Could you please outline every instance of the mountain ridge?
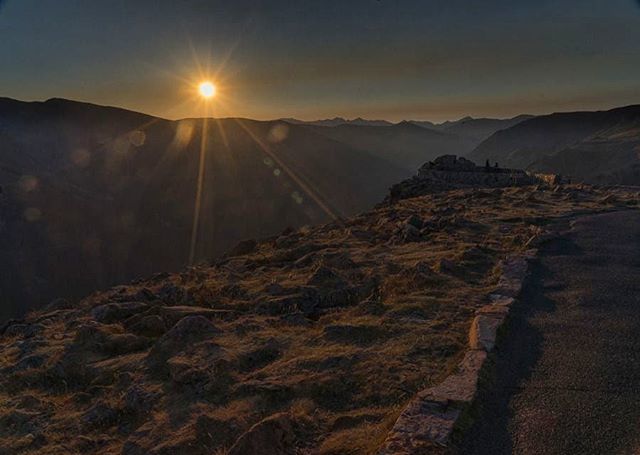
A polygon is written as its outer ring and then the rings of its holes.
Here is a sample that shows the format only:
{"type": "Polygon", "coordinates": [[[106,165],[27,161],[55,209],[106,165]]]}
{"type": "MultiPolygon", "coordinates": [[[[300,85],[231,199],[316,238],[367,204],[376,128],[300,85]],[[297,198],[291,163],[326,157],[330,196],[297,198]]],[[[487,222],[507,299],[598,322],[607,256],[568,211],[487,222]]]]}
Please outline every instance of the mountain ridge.
{"type": "Polygon", "coordinates": [[[498,131],[480,144],[467,156],[474,161],[481,162],[487,159],[498,162],[506,166],[525,168],[540,172],[561,171],[580,179],[596,183],[640,183],[637,177],[618,179],[615,175],[626,167],[634,167],[638,165],[638,157],[634,152],[640,141],[640,135],[637,129],[637,123],[640,118],[640,105],[629,105],[608,110],[592,111],[559,112],[526,120],[505,130],[498,131]],[[577,151],[581,148],[589,149],[592,163],[590,169],[585,169],[577,151]],[[619,158],[621,154],[626,156],[614,169],[607,164],[607,154],[614,150],[619,158]],[[627,131],[625,136],[605,136],[612,127],[627,131]],[[596,169],[599,165],[603,165],[602,170],[611,174],[610,180],[604,174],[595,179],[596,169]],[[597,135],[603,135],[599,141],[597,135]],[[592,147],[597,141],[598,147],[592,147]]]}

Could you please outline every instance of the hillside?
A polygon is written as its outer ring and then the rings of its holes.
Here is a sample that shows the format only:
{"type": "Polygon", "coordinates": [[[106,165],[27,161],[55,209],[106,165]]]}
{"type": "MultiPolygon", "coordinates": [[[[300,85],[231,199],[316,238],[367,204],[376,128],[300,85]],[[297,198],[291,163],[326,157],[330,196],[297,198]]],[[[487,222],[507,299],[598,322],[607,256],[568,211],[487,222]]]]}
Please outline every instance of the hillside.
{"type": "Polygon", "coordinates": [[[509,119],[475,118],[467,117],[454,122],[446,122],[435,127],[440,130],[452,134],[454,134],[474,140],[479,143],[488,138],[498,131],[506,129],[516,125],[534,117],[530,115],[520,115],[509,119]]]}
{"type": "Polygon", "coordinates": [[[358,150],[365,151],[405,169],[411,173],[426,161],[444,154],[463,154],[468,152],[476,145],[475,141],[456,135],[420,127],[409,122],[402,122],[395,125],[384,127],[349,125],[344,124],[332,127],[314,126],[307,125],[306,128],[316,133],[348,145],[358,150]]]}
{"type": "Polygon", "coordinates": [[[476,310],[485,305],[498,283],[500,259],[528,248],[526,241],[559,218],[637,204],[637,193],[620,190],[575,186],[463,189],[399,200],[345,221],[294,231],[243,244],[243,248],[210,266],[199,266],[177,273],[157,275],[91,295],[75,305],[60,301],[0,328],[0,451],[6,453],[195,454],[375,454],[404,405],[419,391],[442,380],[466,349],[468,329],[476,310]]]}
{"type": "MultiPolygon", "coordinates": [[[[120,109],[56,99],[39,104],[0,99],[0,202],[2,262],[0,266],[0,320],[17,314],[34,305],[47,303],[55,297],[76,298],[90,291],[152,273],[183,268],[188,258],[203,124],[201,119],[170,121],[120,109]]],[[[211,260],[242,239],[273,234],[286,228],[320,223],[359,212],[379,201],[391,184],[409,175],[407,171],[383,159],[328,138],[302,126],[237,119],[209,120],[205,142],[206,160],[197,260],[211,260]]]]}
{"type": "Polygon", "coordinates": [[[486,159],[507,167],[519,167],[542,172],[561,172],[580,180],[596,183],[615,183],[640,184],[636,171],[629,171],[637,168],[640,162],[637,151],[637,146],[640,139],[638,124],[640,120],[640,106],[628,106],[607,111],[560,113],[537,117],[518,124],[508,129],[497,132],[471,152],[468,157],[477,162],[482,162],[486,159]]]}

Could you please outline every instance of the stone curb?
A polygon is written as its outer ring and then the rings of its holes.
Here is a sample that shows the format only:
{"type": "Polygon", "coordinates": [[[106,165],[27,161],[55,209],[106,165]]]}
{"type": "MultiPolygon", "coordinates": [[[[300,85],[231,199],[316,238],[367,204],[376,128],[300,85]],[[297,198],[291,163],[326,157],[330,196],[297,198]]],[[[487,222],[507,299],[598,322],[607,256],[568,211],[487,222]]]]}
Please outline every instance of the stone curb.
{"type": "MultiPolygon", "coordinates": [[[[469,348],[453,373],[439,384],[419,392],[406,407],[399,416],[377,455],[412,455],[424,453],[435,447],[444,447],[448,445],[452,434],[461,416],[471,404],[476,395],[479,376],[489,354],[495,347],[497,332],[505,321],[514,302],[520,293],[530,269],[528,264],[537,255],[537,249],[531,249],[522,254],[510,256],[501,262],[502,273],[495,290],[489,296],[491,303],[477,310],[469,332],[469,348]]],[[[529,241],[529,246],[539,242],[529,241]]],[[[541,238],[540,244],[548,239],[541,238]]]]}

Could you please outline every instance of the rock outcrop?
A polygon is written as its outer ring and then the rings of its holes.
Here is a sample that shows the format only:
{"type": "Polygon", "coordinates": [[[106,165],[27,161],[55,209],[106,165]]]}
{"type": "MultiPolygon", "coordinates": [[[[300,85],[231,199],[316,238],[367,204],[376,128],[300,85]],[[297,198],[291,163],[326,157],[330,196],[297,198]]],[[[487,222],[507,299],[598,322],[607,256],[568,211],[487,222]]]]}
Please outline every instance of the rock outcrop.
{"type": "Polygon", "coordinates": [[[492,167],[488,161],[485,166],[478,166],[473,162],[465,158],[452,155],[444,155],[426,163],[418,170],[417,175],[391,187],[390,192],[385,201],[388,202],[426,194],[463,188],[494,188],[533,185],[541,183],[561,183],[552,175],[538,176],[519,169],[512,169],[500,168],[496,162],[492,167]]]}

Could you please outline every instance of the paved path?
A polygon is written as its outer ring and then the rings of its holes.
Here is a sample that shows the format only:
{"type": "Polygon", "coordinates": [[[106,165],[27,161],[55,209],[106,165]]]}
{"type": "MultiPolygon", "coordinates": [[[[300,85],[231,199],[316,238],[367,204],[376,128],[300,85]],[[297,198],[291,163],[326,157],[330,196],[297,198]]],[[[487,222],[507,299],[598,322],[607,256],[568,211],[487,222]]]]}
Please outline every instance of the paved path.
{"type": "Polygon", "coordinates": [[[640,454],[640,211],[627,211],[579,218],[569,235],[541,249],[541,259],[521,304],[515,307],[509,332],[497,354],[494,383],[480,396],[477,420],[456,451],[463,454],[640,454]]]}

